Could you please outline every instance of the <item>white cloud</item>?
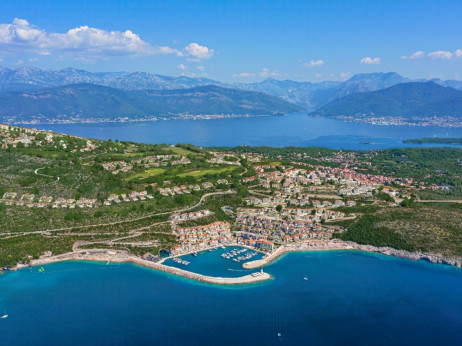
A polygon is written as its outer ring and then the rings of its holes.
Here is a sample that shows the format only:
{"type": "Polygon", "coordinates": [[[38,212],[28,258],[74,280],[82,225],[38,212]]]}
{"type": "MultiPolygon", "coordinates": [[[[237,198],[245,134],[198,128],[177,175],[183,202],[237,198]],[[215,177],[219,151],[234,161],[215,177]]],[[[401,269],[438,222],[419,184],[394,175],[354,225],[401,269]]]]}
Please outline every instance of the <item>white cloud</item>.
{"type": "Polygon", "coordinates": [[[246,72],[242,72],[242,73],[233,74],[232,77],[233,78],[247,78],[252,77],[256,75],[255,73],[246,72]]]}
{"type": "Polygon", "coordinates": [[[319,73],[316,73],[315,76],[317,78],[322,78],[323,75],[319,73]]]}
{"type": "Polygon", "coordinates": [[[452,58],[452,53],[448,51],[436,51],[428,54],[427,56],[434,59],[445,59],[447,60],[452,58]]]}
{"type": "Polygon", "coordinates": [[[381,58],[379,57],[373,58],[369,57],[365,57],[360,60],[361,65],[362,64],[380,64],[381,58]]]}
{"type": "Polygon", "coordinates": [[[462,57],[462,49],[457,49],[454,53],[455,56],[458,57],[462,57]]]}
{"type": "Polygon", "coordinates": [[[37,58],[31,58],[30,57],[29,62],[35,62],[40,60],[37,58]]]}
{"type": "Polygon", "coordinates": [[[3,62],[3,57],[0,56],[0,62],[3,62]]]}
{"type": "Polygon", "coordinates": [[[183,64],[179,64],[178,66],[177,64],[177,68],[181,70],[184,70],[188,68],[183,64]]]}
{"type": "Polygon", "coordinates": [[[125,55],[137,56],[144,55],[174,55],[199,59],[207,59],[214,55],[214,50],[196,43],[191,43],[182,50],[166,46],[154,46],[144,41],[136,34],[129,30],[123,31],[110,31],[84,26],[71,29],[64,33],[47,32],[31,24],[27,20],[15,18],[11,24],[0,24],[0,51],[25,53],[26,52],[42,55],[49,55],[54,52],[71,52],[75,58],[84,55],[100,58],[104,56],[125,55]]]}
{"type": "Polygon", "coordinates": [[[401,59],[410,59],[412,60],[424,57],[425,56],[425,52],[423,51],[417,51],[415,52],[409,56],[402,56],[401,59]]]}
{"type": "Polygon", "coordinates": [[[205,71],[205,67],[203,66],[197,66],[196,68],[201,71],[205,71]]]}
{"type": "Polygon", "coordinates": [[[305,66],[310,67],[318,67],[323,65],[324,63],[324,61],[320,59],[321,60],[312,60],[309,62],[304,64],[305,66]]]}
{"type": "Polygon", "coordinates": [[[24,63],[25,62],[21,59],[19,59],[19,60],[12,64],[12,65],[17,66],[18,66],[24,63]]]}
{"type": "Polygon", "coordinates": [[[187,46],[186,46],[184,50],[185,50],[186,54],[187,55],[193,59],[207,59],[211,58],[214,54],[214,50],[207,47],[206,46],[202,46],[196,43],[191,43],[187,46]]]}
{"type": "Polygon", "coordinates": [[[284,76],[287,75],[280,72],[278,71],[280,70],[275,70],[271,71],[270,69],[266,68],[262,68],[261,72],[259,73],[260,77],[266,78],[273,77],[284,76]]]}
{"type": "Polygon", "coordinates": [[[343,73],[340,73],[340,77],[343,78],[345,78],[349,76],[349,73],[345,72],[341,72],[343,73]]]}

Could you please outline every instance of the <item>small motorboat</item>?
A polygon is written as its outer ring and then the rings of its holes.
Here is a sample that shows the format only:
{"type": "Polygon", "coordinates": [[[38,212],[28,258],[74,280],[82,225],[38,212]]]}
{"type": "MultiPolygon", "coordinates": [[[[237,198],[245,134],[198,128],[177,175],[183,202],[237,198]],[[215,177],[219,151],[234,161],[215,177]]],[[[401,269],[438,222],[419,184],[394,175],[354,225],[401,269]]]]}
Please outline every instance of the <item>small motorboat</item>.
{"type": "Polygon", "coordinates": [[[1,317],[0,315],[0,319],[6,319],[8,316],[4,310],[4,313],[1,317]]]}
{"type": "Polygon", "coordinates": [[[308,277],[306,276],[302,279],[307,280],[308,280],[308,277]]]}

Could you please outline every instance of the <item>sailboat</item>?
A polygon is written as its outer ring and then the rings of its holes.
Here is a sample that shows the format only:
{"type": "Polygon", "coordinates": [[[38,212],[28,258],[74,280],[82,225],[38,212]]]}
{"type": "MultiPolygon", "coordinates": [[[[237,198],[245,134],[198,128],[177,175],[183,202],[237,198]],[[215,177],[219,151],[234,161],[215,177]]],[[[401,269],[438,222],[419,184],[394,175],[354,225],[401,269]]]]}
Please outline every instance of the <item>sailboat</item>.
{"type": "Polygon", "coordinates": [[[308,277],[306,276],[305,275],[303,279],[305,280],[308,280],[308,277]]]}

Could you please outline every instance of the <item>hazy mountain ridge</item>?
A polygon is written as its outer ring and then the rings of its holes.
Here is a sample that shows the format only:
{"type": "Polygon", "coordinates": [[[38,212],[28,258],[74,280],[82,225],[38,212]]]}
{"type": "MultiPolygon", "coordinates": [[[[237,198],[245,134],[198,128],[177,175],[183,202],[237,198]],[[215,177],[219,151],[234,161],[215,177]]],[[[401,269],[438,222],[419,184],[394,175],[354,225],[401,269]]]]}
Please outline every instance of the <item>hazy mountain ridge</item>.
{"type": "Polygon", "coordinates": [[[76,84],[54,88],[24,92],[8,92],[0,93],[0,117],[14,117],[18,120],[27,120],[38,117],[49,119],[76,117],[81,119],[88,118],[117,118],[124,117],[133,118],[151,116],[183,114],[197,115],[202,114],[267,115],[278,113],[285,113],[301,111],[300,107],[286,102],[280,99],[263,93],[218,87],[219,86],[203,86],[186,89],[168,90],[140,90],[128,91],[91,84],[76,84]]]}
{"type": "MultiPolygon", "coordinates": [[[[83,83],[90,83],[125,90],[170,90],[190,88],[200,86],[211,85],[263,92],[281,98],[287,102],[294,103],[308,110],[314,110],[334,100],[354,93],[380,90],[394,85],[416,81],[401,76],[395,72],[383,73],[368,73],[358,74],[343,82],[337,81],[327,81],[316,83],[287,80],[278,80],[270,78],[258,83],[224,83],[206,78],[174,77],[141,72],[102,72],[94,73],[83,70],[69,68],[60,70],[45,70],[29,67],[22,67],[15,69],[0,67],[0,91],[30,91],[67,85],[83,83]]],[[[434,83],[462,90],[462,81],[433,79],[434,83]]]]}

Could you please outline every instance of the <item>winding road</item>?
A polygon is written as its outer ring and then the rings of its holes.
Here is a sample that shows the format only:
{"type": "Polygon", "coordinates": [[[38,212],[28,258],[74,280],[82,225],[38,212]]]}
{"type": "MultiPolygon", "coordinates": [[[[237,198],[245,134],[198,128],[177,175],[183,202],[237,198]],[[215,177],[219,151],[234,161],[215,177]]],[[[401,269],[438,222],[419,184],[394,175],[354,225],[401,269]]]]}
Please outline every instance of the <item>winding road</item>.
{"type": "Polygon", "coordinates": [[[51,178],[56,178],[56,179],[55,183],[59,181],[60,179],[59,175],[58,177],[56,177],[52,176],[39,173],[38,174],[38,170],[45,168],[46,167],[40,167],[42,168],[38,168],[33,172],[37,175],[38,175],[51,178]]]}

